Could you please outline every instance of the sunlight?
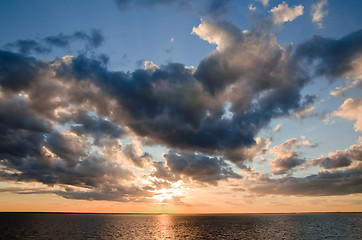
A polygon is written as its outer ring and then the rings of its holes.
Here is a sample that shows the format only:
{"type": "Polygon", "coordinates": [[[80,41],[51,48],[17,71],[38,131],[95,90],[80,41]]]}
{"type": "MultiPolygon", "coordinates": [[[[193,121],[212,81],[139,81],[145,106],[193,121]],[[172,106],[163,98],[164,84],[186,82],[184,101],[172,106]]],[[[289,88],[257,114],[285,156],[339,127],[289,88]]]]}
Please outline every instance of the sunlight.
{"type": "Polygon", "coordinates": [[[168,200],[172,200],[175,197],[179,197],[184,195],[184,189],[182,186],[183,182],[182,181],[178,181],[178,182],[172,184],[170,188],[166,189],[167,188],[157,189],[153,191],[156,194],[151,198],[163,203],[167,203],[168,200]]]}

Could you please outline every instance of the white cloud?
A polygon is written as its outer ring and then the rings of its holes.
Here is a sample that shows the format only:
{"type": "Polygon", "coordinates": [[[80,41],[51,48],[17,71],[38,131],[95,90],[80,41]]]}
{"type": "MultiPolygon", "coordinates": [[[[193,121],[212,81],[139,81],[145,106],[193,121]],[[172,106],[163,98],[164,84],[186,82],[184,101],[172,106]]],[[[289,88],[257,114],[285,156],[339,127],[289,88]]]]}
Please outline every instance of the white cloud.
{"type": "Polygon", "coordinates": [[[192,34],[196,34],[197,35],[202,39],[210,43],[211,44],[215,44],[217,45],[217,49],[221,51],[230,46],[233,46],[235,42],[236,42],[240,39],[237,39],[239,36],[235,36],[235,31],[237,31],[239,35],[243,34],[242,33],[240,29],[230,29],[230,26],[221,24],[215,24],[211,22],[206,21],[202,21],[202,23],[197,27],[193,27],[192,34]]]}
{"type": "Polygon", "coordinates": [[[295,6],[291,8],[290,8],[286,2],[281,2],[283,3],[278,5],[278,6],[271,9],[270,12],[272,12],[273,16],[273,22],[277,24],[283,23],[285,22],[292,21],[298,17],[299,16],[303,15],[303,13],[304,7],[301,5],[295,6]]]}
{"type": "Polygon", "coordinates": [[[281,129],[281,124],[278,124],[274,127],[273,132],[274,133],[279,132],[281,129]]]}
{"type": "Polygon", "coordinates": [[[151,61],[146,60],[145,62],[144,60],[144,64],[145,70],[149,70],[156,71],[154,70],[159,69],[159,66],[158,66],[154,63],[151,61]]]}
{"type": "Polygon", "coordinates": [[[318,146],[318,144],[312,144],[309,140],[305,140],[305,137],[302,137],[302,140],[296,139],[297,138],[290,139],[279,145],[273,147],[270,151],[275,157],[275,158],[270,164],[273,174],[279,175],[280,174],[284,174],[293,171],[293,169],[299,168],[301,165],[305,163],[305,159],[301,158],[297,152],[292,148],[299,148],[303,146],[313,148],[318,146]]]}
{"type": "Polygon", "coordinates": [[[327,4],[327,0],[321,0],[320,2],[316,4],[312,4],[311,9],[312,21],[316,23],[319,28],[321,28],[323,27],[322,22],[323,18],[328,14],[328,11],[327,10],[323,10],[324,6],[327,4]]]}
{"type": "Polygon", "coordinates": [[[249,10],[251,11],[255,11],[256,9],[256,7],[251,4],[249,6],[249,10]]]}
{"type": "Polygon", "coordinates": [[[360,98],[354,98],[356,99],[349,98],[346,100],[344,102],[334,114],[349,120],[356,120],[355,124],[354,125],[355,131],[362,131],[362,97],[360,98]]]}
{"type": "Polygon", "coordinates": [[[258,0],[265,6],[267,6],[269,4],[269,0],[258,0]]]}

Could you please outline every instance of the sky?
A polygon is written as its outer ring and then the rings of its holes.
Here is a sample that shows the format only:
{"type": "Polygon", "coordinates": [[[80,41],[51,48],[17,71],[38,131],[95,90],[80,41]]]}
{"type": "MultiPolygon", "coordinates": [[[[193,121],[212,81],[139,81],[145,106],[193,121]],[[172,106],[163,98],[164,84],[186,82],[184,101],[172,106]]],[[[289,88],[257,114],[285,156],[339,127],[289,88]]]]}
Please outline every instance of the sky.
{"type": "Polygon", "coordinates": [[[3,0],[0,6],[0,211],[53,212],[160,213],[246,213],[362,211],[362,26],[362,1],[312,0],[244,0],[168,0],[76,0],[3,0]]]}

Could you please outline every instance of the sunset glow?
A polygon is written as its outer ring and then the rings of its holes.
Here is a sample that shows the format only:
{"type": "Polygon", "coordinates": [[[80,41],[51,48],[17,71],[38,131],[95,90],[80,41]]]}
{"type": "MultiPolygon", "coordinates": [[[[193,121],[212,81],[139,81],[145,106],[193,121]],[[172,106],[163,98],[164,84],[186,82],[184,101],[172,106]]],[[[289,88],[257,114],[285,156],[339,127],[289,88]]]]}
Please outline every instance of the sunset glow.
{"type": "MultiPolygon", "coordinates": [[[[61,0],[45,1],[5,0],[0,2],[0,178],[0,212],[54,212],[195,214],[200,213],[255,213],[362,212],[362,14],[362,1],[307,0],[303,1],[233,0],[126,1],[122,0],[61,0]]],[[[160,217],[157,221],[168,227],[168,219],[160,217]]]]}

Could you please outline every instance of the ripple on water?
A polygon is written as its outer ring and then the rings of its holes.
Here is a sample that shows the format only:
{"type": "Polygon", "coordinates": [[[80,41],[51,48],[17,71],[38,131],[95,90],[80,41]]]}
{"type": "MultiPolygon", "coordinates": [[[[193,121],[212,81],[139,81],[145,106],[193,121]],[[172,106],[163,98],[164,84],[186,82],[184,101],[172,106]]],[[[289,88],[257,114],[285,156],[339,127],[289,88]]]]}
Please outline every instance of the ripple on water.
{"type": "Polygon", "coordinates": [[[22,213],[0,213],[0,239],[267,239],[361,239],[362,225],[362,213],[340,213],[318,214],[258,214],[236,215],[128,215],[106,214],[68,214],[22,213]]]}

